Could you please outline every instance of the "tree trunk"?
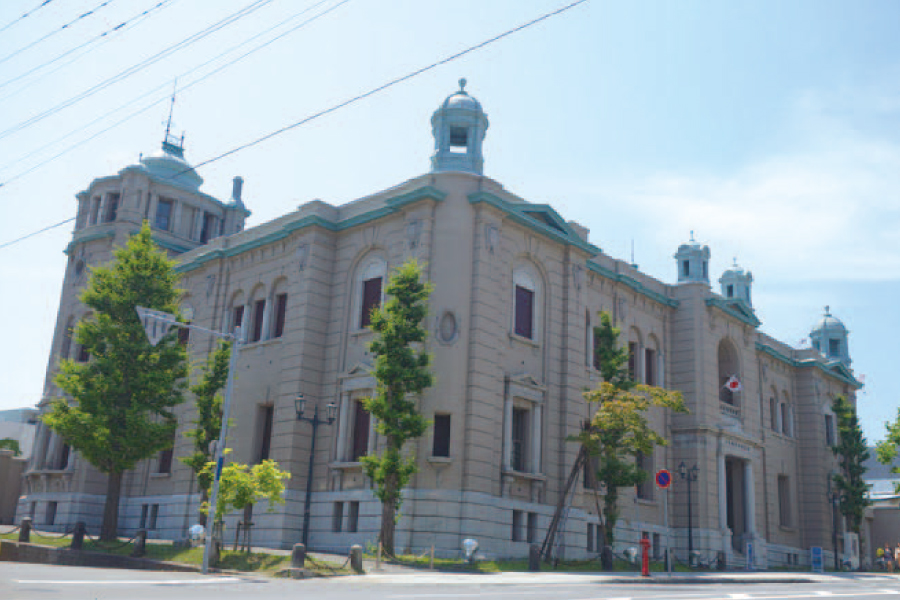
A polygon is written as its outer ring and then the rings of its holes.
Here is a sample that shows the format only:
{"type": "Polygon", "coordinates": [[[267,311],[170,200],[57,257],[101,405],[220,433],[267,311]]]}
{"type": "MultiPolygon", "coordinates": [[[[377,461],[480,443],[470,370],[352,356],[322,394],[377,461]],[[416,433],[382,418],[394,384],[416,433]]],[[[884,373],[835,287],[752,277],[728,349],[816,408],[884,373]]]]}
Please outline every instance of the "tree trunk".
{"type": "Polygon", "coordinates": [[[382,508],[381,531],[380,535],[383,549],[386,554],[390,556],[394,556],[394,544],[396,501],[398,492],[397,488],[397,480],[395,474],[388,474],[385,479],[385,489],[384,500],[382,504],[382,508]]]}
{"type": "MultiPolygon", "coordinates": [[[[201,506],[209,501],[209,490],[204,488],[200,490],[201,495],[200,502],[201,506]]],[[[201,512],[203,511],[198,511],[198,520],[199,524],[205,528],[207,523],[207,513],[201,512]]]]}
{"type": "Polygon", "coordinates": [[[101,539],[107,541],[117,539],[118,512],[121,488],[122,476],[122,471],[117,471],[108,473],[107,488],[101,532],[101,539]]]}

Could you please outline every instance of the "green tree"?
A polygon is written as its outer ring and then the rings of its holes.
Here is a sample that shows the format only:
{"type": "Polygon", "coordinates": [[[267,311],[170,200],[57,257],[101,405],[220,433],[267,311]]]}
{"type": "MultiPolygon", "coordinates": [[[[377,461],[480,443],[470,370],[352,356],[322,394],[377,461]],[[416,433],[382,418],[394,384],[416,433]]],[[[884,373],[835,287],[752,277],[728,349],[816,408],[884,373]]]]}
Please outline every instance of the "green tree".
{"type": "MultiPolygon", "coordinates": [[[[252,467],[239,463],[229,463],[223,467],[216,502],[215,520],[220,521],[226,513],[232,510],[242,510],[247,506],[262,500],[268,500],[270,511],[276,505],[285,503],[283,497],[285,486],[284,481],[291,478],[290,473],[280,470],[276,461],[268,459],[252,467]]],[[[206,480],[212,481],[216,466],[215,461],[209,461],[200,472],[206,480]]],[[[209,513],[209,504],[208,499],[201,507],[202,512],[209,513]]]]}
{"type": "MultiPolygon", "coordinates": [[[[190,467],[197,476],[201,497],[201,505],[207,503],[212,481],[212,477],[207,477],[204,468],[211,459],[210,443],[219,438],[221,426],[223,399],[219,392],[227,382],[230,355],[232,345],[231,341],[222,341],[209,358],[205,370],[198,383],[191,388],[195,401],[197,416],[192,422],[196,427],[184,433],[187,437],[193,440],[193,453],[178,459],[190,467]]],[[[206,513],[201,511],[200,523],[206,526],[206,513]]]]}
{"type": "Polygon", "coordinates": [[[179,293],[173,262],[154,246],[149,225],[145,221],[141,230],[115,251],[115,260],[109,264],[92,269],[89,283],[81,295],[81,302],[93,311],[92,317],[79,323],[74,338],[91,356],[88,362],[62,361],[55,382],[75,401],[71,404],[64,399],[55,400],[42,420],[57,434],[107,477],[107,489],[101,533],[102,539],[108,540],[116,538],[122,474],[137,463],[172,445],[177,424],[173,408],[182,402],[187,372],[186,350],[177,341],[174,329],[155,346],[151,346],[135,310],[136,304],[171,313],[176,313],[179,293]]]}
{"type": "Polygon", "coordinates": [[[17,457],[21,455],[21,451],[19,443],[16,439],[10,438],[4,438],[0,440],[0,449],[12,450],[15,456],[17,457]]]}
{"type": "Polygon", "coordinates": [[[375,357],[374,376],[377,383],[375,396],[364,400],[364,406],[377,420],[377,431],[385,437],[385,447],[381,454],[361,457],[365,472],[375,485],[375,493],[382,503],[380,539],[386,552],[391,556],[394,552],[394,535],[397,513],[401,503],[400,492],[415,471],[415,456],[403,456],[403,446],[409,440],[421,437],[429,423],[416,409],[416,397],[432,383],[429,356],[422,347],[427,335],[422,323],[428,311],[428,298],[433,286],[421,281],[423,268],[414,260],[409,260],[393,272],[386,289],[387,300],[383,306],[373,310],[370,327],[379,335],[368,347],[375,357]]]}
{"type": "Polygon", "coordinates": [[[833,477],[836,488],[840,495],[840,513],[846,517],[849,530],[859,534],[865,509],[869,504],[867,497],[868,488],[863,478],[866,471],[865,463],[870,457],[867,441],[861,429],[855,408],[844,396],[839,396],[833,400],[832,409],[837,418],[838,435],[837,444],[832,447],[832,451],[839,458],[840,472],[833,477]]]}
{"type": "Polygon", "coordinates": [[[605,491],[601,524],[601,533],[607,545],[612,545],[615,525],[619,516],[618,500],[620,487],[633,487],[643,482],[649,474],[638,467],[636,459],[638,454],[651,455],[655,446],[667,445],[667,440],[651,428],[646,416],[651,407],[667,408],[679,412],[687,412],[680,392],[634,382],[627,371],[628,349],[618,347],[619,329],[613,327],[609,313],[600,312],[601,324],[594,329],[597,356],[603,381],[596,389],[585,392],[585,399],[598,406],[587,427],[575,438],[583,444],[592,457],[596,457],[597,481],[603,485],[605,491]]]}

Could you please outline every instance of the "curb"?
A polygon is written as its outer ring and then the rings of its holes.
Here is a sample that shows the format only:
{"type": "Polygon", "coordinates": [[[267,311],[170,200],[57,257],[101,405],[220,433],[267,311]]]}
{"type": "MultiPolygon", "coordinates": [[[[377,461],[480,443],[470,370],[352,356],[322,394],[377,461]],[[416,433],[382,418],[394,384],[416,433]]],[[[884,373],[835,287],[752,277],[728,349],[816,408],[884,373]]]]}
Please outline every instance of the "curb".
{"type": "Polygon", "coordinates": [[[729,577],[724,577],[613,577],[601,579],[599,583],[618,584],[661,584],[665,585],[680,584],[698,585],[709,584],[776,584],[821,583],[821,580],[807,577],[792,577],[788,578],[760,577],[749,578],[743,577],[729,577]]]}

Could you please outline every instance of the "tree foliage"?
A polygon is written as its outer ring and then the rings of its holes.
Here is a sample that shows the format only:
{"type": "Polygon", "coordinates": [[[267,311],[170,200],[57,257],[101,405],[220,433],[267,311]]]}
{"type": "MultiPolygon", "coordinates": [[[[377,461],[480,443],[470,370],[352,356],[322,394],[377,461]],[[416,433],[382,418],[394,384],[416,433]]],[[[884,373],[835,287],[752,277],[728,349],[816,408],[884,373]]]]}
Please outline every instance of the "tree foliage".
{"type": "Polygon", "coordinates": [[[836,445],[832,447],[832,451],[839,458],[840,472],[833,477],[836,488],[840,495],[840,512],[846,517],[848,528],[859,535],[865,509],[869,504],[867,497],[868,487],[863,479],[866,471],[865,463],[870,457],[867,441],[862,431],[855,408],[845,397],[839,396],[833,401],[832,409],[837,418],[838,437],[836,445]]]}
{"type": "Polygon", "coordinates": [[[585,392],[585,399],[597,405],[597,409],[586,428],[575,438],[585,446],[592,457],[596,457],[597,480],[605,489],[602,526],[606,544],[612,545],[614,528],[619,516],[618,499],[620,488],[634,486],[643,482],[650,475],[638,467],[636,459],[638,454],[651,455],[655,446],[667,445],[667,440],[650,426],[646,416],[651,407],[667,408],[679,412],[687,412],[680,392],[634,382],[627,371],[628,349],[618,347],[619,329],[613,327],[609,313],[600,312],[601,324],[594,329],[597,356],[603,381],[596,389],[585,392]]]}
{"type": "Polygon", "coordinates": [[[18,440],[11,438],[4,438],[0,440],[0,449],[12,450],[15,457],[21,456],[21,451],[20,446],[18,440]]]}
{"type": "MultiPolygon", "coordinates": [[[[196,417],[192,422],[195,427],[185,432],[185,436],[193,440],[193,453],[178,459],[191,468],[198,477],[198,483],[201,494],[201,504],[208,501],[212,479],[203,475],[206,464],[211,460],[210,443],[220,437],[223,399],[219,393],[227,381],[230,355],[232,343],[228,341],[222,341],[210,356],[203,374],[197,384],[191,387],[197,412],[196,417]]],[[[204,514],[200,520],[206,519],[204,514]]]]}
{"type": "Polygon", "coordinates": [[[374,397],[364,400],[364,406],[377,420],[377,431],[385,437],[385,447],[381,454],[362,457],[361,461],[367,475],[374,483],[376,496],[382,501],[382,516],[380,538],[386,553],[393,554],[396,517],[401,501],[400,492],[416,469],[414,456],[403,456],[402,450],[405,442],[422,436],[429,422],[417,412],[416,397],[432,384],[429,356],[422,347],[427,335],[422,323],[428,311],[427,301],[433,287],[429,284],[421,281],[423,268],[414,260],[409,260],[393,272],[386,288],[386,303],[373,311],[370,326],[379,336],[368,347],[375,357],[374,374],[377,383],[374,397]]]}
{"type": "MultiPolygon", "coordinates": [[[[276,505],[284,503],[285,480],[290,479],[291,474],[280,469],[276,461],[268,459],[252,467],[239,463],[229,463],[223,466],[216,503],[215,521],[221,520],[226,513],[232,510],[242,510],[249,505],[264,500],[268,501],[270,512],[276,505]]],[[[202,478],[212,483],[216,466],[215,461],[209,461],[201,471],[202,478]]],[[[201,507],[201,512],[208,513],[210,502],[206,501],[201,507]]]]}
{"type": "Polygon", "coordinates": [[[92,269],[90,279],[80,298],[81,302],[92,311],[91,317],[80,322],[75,330],[75,340],[91,355],[88,363],[62,359],[56,382],[75,402],[57,399],[42,419],[49,427],[100,471],[109,475],[101,536],[109,540],[116,536],[118,505],[122,473],[137,463],[172,445],[177,424],[173,408],[182,402],[187,372],[186,350],[177,342],[175,330],[171,331],[155,346],[150,345],[135,309],[137,305],[176,314],[179,294],[173,263],[153,245],[149,225],[145,222],[139,233],[131,237],[125,246],[117,249],[113,263],[92,269]]]}

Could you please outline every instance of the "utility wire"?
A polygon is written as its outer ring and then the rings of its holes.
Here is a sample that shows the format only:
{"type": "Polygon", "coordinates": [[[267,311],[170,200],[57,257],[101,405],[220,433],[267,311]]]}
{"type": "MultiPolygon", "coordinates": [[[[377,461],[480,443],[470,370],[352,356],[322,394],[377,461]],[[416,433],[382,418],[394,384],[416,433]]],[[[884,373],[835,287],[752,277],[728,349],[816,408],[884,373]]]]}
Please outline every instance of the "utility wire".
{"type": "Polygon", "coordinates": [[[2,249],[15,244],[31,237],[35,236],[39,234],[63,225],[76,219],[72,217],[58,223],[43,228],[37,231],[28,234],[19,238],[0,244],[0,249],[2,249]]]}
{"type": "Polygon", "coordinates": [[[1,33],[13,25],[19,22],[50,3],[54,0],[44,0],[42,3],[12,21],[1,28],[0,29],[0,33],[1,33]]]}
{"type": "Polygon", "coordinates": [[[247,16],[273,0],[255,0],[245,7],[201,31],[190,36],[174,44],[146,59],[97,84],[81,93],[66,100],[61,103],[7,129],[0,133],[0,140],[22,130],[83,100],[112,85],[121,81],[170,55],[247,16]]]}
{"type": "Polygon", "coordinates": [[[116,0],[106,0],[99,5],[88,11],[82,14],[58,28],[52,30],[48,33],[36,40],[1,58],[0,59],[0,64],[28,49],[38,44],[68,28],[78,22],[90,16],[116,0]]]}
{"type": "MultiPolygon", "coordinates": [[[[73,144],[56,154],[0,183],[1,188],[17,180],[114,128],[156,106],[170,97],[166,95],[158,98],[94,134],[73,144]]],[[[313,16],[275,37],[265,42],[183,86],[178,91],[182,93],[186,90],[290,33],[299,29],[336,9],[352,0],[342,0],[342,1],[313,16]]],[[[34,154],[67,138],[143,99],[169,84],[165,83],[94,120],[86,125],[69,133],[62,137],[0,168],[2,171],[34,154]]],[[[330,0],[322,0],[316,4],[295,14],[278,24],[258,34],[184,73],[178,76],[179,79],[214,61],[224,55],[267,33],[325,3],[330,0]]]]}
{"type": "Polygon", "coordinates": [[[338,110],[433,69],[437,67],[448,63],[543,21],[549,18],[569,10],[589,0],[576,0],[576,1],[550,12],[544,14],[532,20],[466,49],[386,83],[331,107],[269,133],[263,136],[199,163],[190,168],[176,174],[176,176],[197,168],[216,162],[224,158],[251,147],[338,110]]]}
{"type": "Polygon", "coordinates": [[[59,54],[53,58],[1,83],[0,89],[29,75],[53,64],[64,58],[72,59],[64,63],[57,68],[31,80],[31,81],[14,92],[0,98],[1,102],[17,94],[42,78],[75,61],[100,45],[95,46],[80,54],[75,54],[80,50],[100,40],[105,42],[111,40],[115,34],[121,33],[137,25],[153,12],[178,0],[161,0],[155,5],[129,18],[115,26],[72,48],[59,54]]]}
{"type": "MultiPolygon", "coordinates": [[[[576,0],[576,1],[550,12],[544,14],[525,23],[447,57],[352,98],[339,104],[272,132],[266,135],[202,162],[189,169],[179,172],[175,176],[185,173],[191,170],[217,161],[290,130],[391,87],[442,65],[448,63],[509,36],[571,9],[589,0],[576,0]]],[[[1,245],[1,249],[73,220],[74,217],[1,245]]]]}

